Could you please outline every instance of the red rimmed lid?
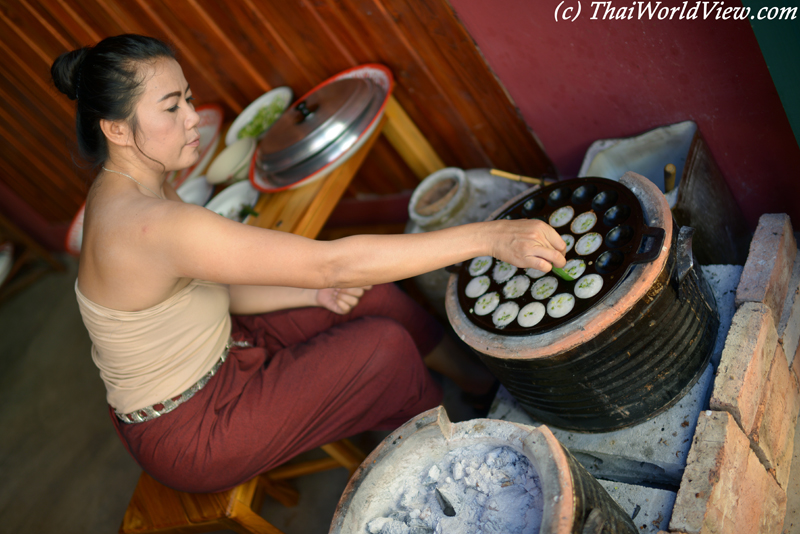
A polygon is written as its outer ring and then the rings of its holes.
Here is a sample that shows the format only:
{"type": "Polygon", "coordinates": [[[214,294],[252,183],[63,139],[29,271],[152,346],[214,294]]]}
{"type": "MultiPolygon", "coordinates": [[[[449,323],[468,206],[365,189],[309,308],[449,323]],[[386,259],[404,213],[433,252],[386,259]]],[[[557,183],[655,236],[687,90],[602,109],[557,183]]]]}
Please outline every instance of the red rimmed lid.
{"type": "Polygon", "coordinates": [[[264,169],[259,160],[260,152],[256,151],[251,160],[249,175],[250,181],[257,190],[270,193],[295,188],[312,182],[322,178],[344,162],[361,147],[374,131],[383,115],[389,97],[394,86],[394,80],[390,70],[381,64],[366,64],[343,71],[320,84],[293,103],[290,109],[294,109],[311,98],[314,93],[335,82],[346,79],[366,79],[378,90],[378,97],[372,101],[358,122],[357,133],[350,133],[350,139],[345,141],[349,147],[342,151],[331,160],[324,153],[309,158],[288,169],[272,173],[264,169]]]}

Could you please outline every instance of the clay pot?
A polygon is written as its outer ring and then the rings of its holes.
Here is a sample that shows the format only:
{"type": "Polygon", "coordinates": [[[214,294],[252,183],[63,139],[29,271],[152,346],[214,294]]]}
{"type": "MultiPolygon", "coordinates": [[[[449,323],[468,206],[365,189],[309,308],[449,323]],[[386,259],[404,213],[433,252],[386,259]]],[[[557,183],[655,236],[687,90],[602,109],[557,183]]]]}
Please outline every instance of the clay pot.
{"type": "Polygon", "coordinates": [[[338,504],[329,533],[339,534],[363,534],[369,522],[388,511],[380,509],[379,498],[384,495],[403,472],[417,473],[421,464],[418,459],[423,458],[428,466],[436,462],[452,449],[473,444],[487,444],[509,447],[528,458],[538,474],[544,502],[541,525],[538,531],[542,534],[605,533],[631,533],[638,532],[630,518],[597,481],[572,456],[546,426],[533,427],[500,420],[478,419],[452,424],[442,406],[418,415],[388,436],[364,461],[349,481],[338,504]]]}

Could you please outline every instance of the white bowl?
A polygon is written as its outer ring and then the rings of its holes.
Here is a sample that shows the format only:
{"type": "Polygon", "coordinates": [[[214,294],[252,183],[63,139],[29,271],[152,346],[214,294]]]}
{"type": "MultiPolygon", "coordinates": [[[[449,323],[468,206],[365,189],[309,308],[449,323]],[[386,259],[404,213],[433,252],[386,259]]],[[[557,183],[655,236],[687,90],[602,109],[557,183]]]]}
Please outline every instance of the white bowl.
{"type": "Polygon", "coordinates": [[[214,160],[209,167],[206,173],[206,180],[211,184],[216,184],[231,180],[240,180],[246,178],[250,160],[256,148],[256,139],[247,137],[238,140],[226,147],[214,160]]]}
{"type": "Polygon", "coordinates": [[[258,199],[260,193],[252,187],[248,181],[242,181],[229,186],[212,199],[205,207],[210,210],[230,219],[241,222],[243,221],[238,215],[243,206],[253,207],[258,199]]]}
{"type": "Polygon", "coordinates": [[[231,145],[239,139],[238,135],[240,130],[250,123],[260,109],[276,102],[282,102],[282,111],[288,107],[292,100],[293,94],[290,88],[284,86],[272,90],[259,97],[246,107],[234,121],[227,133],[225,139],[226,145],[231,145]]]}
{"type": "Polygon", "coordinates": [[[214,188],[203,176],[184,182],[176,191],[177,193],[184,202],[204,206],[212,196],[214,188]]]}

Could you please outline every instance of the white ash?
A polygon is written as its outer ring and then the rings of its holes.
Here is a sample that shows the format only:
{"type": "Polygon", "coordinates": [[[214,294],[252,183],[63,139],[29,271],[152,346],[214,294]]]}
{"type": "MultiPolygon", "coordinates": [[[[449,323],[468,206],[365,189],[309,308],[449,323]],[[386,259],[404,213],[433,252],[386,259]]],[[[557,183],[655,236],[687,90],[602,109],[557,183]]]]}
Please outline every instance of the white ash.
{"type": "Polygon", "coordinates": [[[541,524],[543,501],[536,471],[527,458],[510,447],[487,444],[476,444],[451,450],[437,463],[421,464],[415,476],[400,477],[389,490],[394,499],[388,513],[373,519],[366,525],[369,534],[425,534],[458,533],[537,534],[541,524]],[[451,516],[445,515],[446,508],[451,516]],[[442,498],[437,498],[437,490],[442,498]]]}

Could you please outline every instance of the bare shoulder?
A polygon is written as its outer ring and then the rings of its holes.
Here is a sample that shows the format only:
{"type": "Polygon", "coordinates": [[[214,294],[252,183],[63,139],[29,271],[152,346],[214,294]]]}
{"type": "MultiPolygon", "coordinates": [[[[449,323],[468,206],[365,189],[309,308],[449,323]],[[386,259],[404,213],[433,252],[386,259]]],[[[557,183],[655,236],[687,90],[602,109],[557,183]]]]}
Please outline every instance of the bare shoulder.
{"type": "Polygon", "coordinates": [[[168,232],[165,227],[169,220],[182,216],[174,213],[176,209],[188,205],[168,200],[155,199],[134,194],[108,196],[91,194],[87,202],[78,280],[81,290],[90,300],[114,309],[125,310],[144,309],[166,299],[189,282],[185,277],[177,275],[170,268],[168,260],[161,251],[168,247],[168,232]]]}
{"type": "Polygon", "coordinates": [[[118,247],[135,250],[158,238],[163,233],[159,227],[170,217],[182,216],[177,212],[188,205],[170,200],[158,199],[135,194],[111,196],[105,198],[99,195],[87,202],[84,232],[85,241],[101,246],[106,250],[112,250],[118,247]]]}

